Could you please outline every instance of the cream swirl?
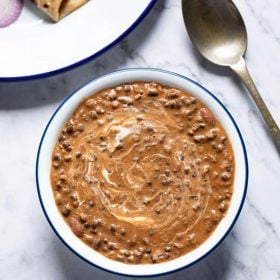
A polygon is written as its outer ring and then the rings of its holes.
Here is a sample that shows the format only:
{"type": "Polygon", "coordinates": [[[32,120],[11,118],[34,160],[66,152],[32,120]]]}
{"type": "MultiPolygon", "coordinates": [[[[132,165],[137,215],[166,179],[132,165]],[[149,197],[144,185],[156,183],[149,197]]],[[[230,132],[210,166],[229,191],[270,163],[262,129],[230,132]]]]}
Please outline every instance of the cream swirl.
{"type": "MultiPolygon", "coordinates": [[[[162,230],[167,229],[179,222],[184,222],[188,224],[188,230],[190,230],[207,208],[207,203],[211,188],[206,177],[199,176],[201,168],[196,160],[198,157],[196,145],[178,132],[180,128],[172,116],[166,112],[158,101],[153,101],[153,106],[146,104],[149,110],[138,109],[134,107],[128,107],[123,111],[114,111],[113,120],[101,126],[96,125],[91,127],[84,136],[78,139],[79,150],[83,151],[83,164],[79,166],[79,171],[83,176],[86,188],[90,188],[95,194],[107,211],[119,221],[126,222],[139,226],[162,230]],[[199,212],[195,210],[203,205],[199,212]],[[190,183],[189,179],[190,175],[192,179],[190,183]]],[[[73,163],[73,170],[77,170],[77,166],[73,163]]]]}

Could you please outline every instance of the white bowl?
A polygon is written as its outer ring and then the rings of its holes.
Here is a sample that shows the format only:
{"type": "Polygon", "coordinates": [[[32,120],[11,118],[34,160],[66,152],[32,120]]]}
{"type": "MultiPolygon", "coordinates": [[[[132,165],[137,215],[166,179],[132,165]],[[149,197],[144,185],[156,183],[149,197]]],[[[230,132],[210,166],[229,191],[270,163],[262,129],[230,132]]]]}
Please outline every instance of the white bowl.
{"type": "Polygon", "coordinates": [[[77,255],[89,263],[104,270],[123,275],[136,276],[155,276],[173,272],[188,266],[202,259],[217,247],[227,235],[232,228],[241,210],[246,194],[248,179],[248,165],[245,147],[241,134],[234,120],[223,104],[212,94],[206,89],[200,85],[186,77],[170,72],[157,69],[129,69],[114,72],[98,78],[88,83],[72,94],[60,105],[51,118],[43,134],[38,151],[36,169],[37,188],[41,205],[48,221],[55,232],[65,245],[77,255]],[[200,246],[196,249],[176,259],[162,263],[156,264],[150,264],[130,265],[111,260],[105,257],[92,249],[74,235],[69,227],[64,221],[56,206],[53,194],[50,180],[51,154],[60,131],[81,100],[104,88],[118,85],[124,83],[135,81],[154,81],[181,89],[191,93],[194,96],[202,100],[212,111],[220,121],[228,134],[233,147],[235,158],[235,173],[234,190],[230,206],[225,217],[219,224],[211,236],[200,246]]]}

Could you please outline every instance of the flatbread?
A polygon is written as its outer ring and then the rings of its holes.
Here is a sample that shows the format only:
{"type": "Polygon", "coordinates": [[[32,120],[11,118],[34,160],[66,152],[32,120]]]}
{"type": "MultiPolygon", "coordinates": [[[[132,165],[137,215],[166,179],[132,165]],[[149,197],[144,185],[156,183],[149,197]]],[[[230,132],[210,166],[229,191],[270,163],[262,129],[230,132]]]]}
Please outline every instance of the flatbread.
{"type": "Polygon", "coordinates": [[[37,7],[45,13],[55,21],[58,21],[84,4],[90,0],[32,0],[37,6],[37,7]]]}

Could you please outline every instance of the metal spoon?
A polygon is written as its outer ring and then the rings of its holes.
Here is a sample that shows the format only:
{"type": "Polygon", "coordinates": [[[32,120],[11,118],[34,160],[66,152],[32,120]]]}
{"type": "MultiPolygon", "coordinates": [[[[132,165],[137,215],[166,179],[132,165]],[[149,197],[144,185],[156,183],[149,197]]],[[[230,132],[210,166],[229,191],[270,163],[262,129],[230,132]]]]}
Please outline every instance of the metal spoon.
{"type": "Polygon", "coordinates": [[[280,130],[259,93],[249,73],[243,56],[247,47],[247,34],[245,25],[241,15],[237,8],[231,0],[182,0],[182,8],[185,25],[193,43],[200,53],[207,59],[213,63],[224,66],[230,67],[241,79],[247,88],[260,111],[270,131],[279,152],[280,152],[280,130]]]}

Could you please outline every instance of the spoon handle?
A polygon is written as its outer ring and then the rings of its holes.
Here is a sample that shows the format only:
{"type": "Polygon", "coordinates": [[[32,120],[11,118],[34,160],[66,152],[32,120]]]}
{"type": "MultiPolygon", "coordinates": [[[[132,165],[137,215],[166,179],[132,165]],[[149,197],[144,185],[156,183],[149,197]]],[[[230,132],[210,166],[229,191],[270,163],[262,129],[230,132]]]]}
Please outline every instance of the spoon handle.
{"type": "Polygon", "coordinates": [[[280,152],[280,132],[279,128],[268,109],[266,105],[256,87],[248,71],[244,58],[241,58],[237,64],[233,65],[230,66],[233,71],[239,76],[244,83],[260,111],[271,133],[272,137],[279,152],[280,152]]]}

